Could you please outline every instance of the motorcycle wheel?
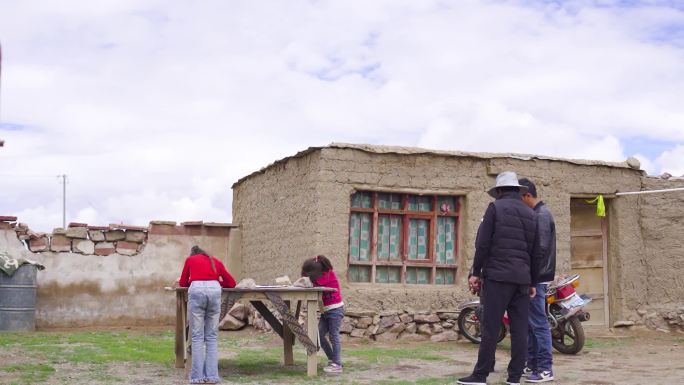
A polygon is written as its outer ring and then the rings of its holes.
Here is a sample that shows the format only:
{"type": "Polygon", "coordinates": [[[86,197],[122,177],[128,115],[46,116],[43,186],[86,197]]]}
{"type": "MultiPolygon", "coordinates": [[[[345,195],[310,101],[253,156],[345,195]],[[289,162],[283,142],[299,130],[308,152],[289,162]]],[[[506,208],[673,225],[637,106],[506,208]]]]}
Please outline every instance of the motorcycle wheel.
{"type": "Polygon", "coordinates": [[[552,344],[555,349],[564,354],[577,354],[582,350],[585,342],[585,335],[580,321],[575,317],[573,317],[561,323],[557,327],[552,330],[552,344]]]}
{"type": "MultiPolygon", "coordinates": [[[[480,322],[478,308],[471,307],[463,309],[460,313],[457,321],[460,333],[468,340],[476,344],[481,344],[481,337],[480,322]]],[[[502,341],[506,336],[506,330],[503,324],[502,324],[497,341],[498,342],[502,341]]]]}

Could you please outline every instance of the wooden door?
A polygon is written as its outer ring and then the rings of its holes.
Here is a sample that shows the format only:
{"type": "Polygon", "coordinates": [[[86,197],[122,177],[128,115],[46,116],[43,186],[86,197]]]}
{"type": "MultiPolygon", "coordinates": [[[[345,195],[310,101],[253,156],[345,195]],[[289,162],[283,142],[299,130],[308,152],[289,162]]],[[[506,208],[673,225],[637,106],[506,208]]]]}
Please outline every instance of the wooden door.
{"type": "Polygon", "coordinates": [[[597,217],[596,212],[596,204],[587,204],[585,198],[571,199],[571,272],[580,274],[580,284],[577,290],[580,294],[587,294],[593,299],[586,309],[591,313],[591,319],[585,324],[608,326],[608,301],[607,290],[608,286],[607,277],[607,217],[597,217]]]}

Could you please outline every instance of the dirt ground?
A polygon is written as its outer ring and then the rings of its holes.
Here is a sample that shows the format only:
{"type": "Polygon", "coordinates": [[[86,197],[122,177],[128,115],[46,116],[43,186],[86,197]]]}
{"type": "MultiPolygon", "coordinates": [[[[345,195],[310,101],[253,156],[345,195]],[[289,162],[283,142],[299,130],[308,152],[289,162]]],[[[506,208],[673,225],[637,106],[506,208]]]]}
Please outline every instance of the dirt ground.
{"type": "MultiPolygon", "coordinates": [[[[319,378],[307,378],[305,364],[301,354],[295,360],[297,365],[286,372],[279,363],[271,361],[260,364],[258,355],[253,359],[257,372],[247,372],[233,360],[237,352],[224,349],[220,352],[222,377],[227,384],[454,384],[458,377],[469,374],[476,359],[477,346],[463,340],[455,342],[429,343],[428,356],[422,342],[399,342],[391,344],[381,344],[373,342],[346,342],[343,346],[343,357],[345,361],[345,373],[332,376],[326,375],[319,369],[319,378]],[[375,357],[352,353],[360,351],[366,352],[375,347],[409,352],[400,358],[383,357],[382,350],[375,357]],[[413,357],[410,353],[419,346],[421,351],[413,357]]],[[[609,385],[626,384],[684,384],[684,334],[668,334],[646,331],[610,331],[602,330],[587,330],[588,340],[584,350],[576,356],[554,354],[555,384],[609,385]]],[[[183,369],[176,369],[167,365],[140,362],[136,363],[115,363],[95,369],[91,366],[60,364],[55,366],[56,372],[43,382],[48,385],[69,384],[159,384],[177,385],[188,384],[183,369]],[[94,377],[93,370],[100,371],[94,377]]],[[[281,347],[281,341],[275,336],[268,337],[251,331],[243,331],[238,334],[245,342],[243,349],[271,349],[281,347]]],[[[496,370],[488,379],[488,384],[504,384],[509,352],[507,339],[498,349],[496,370]]],[[[35,362],[35,358],[16,349],[0,351],[0,361],[4,364],[30,361],[35,362]]],[[[0,373],[0,384],[13,383],[10,378],[0,373]]]]}

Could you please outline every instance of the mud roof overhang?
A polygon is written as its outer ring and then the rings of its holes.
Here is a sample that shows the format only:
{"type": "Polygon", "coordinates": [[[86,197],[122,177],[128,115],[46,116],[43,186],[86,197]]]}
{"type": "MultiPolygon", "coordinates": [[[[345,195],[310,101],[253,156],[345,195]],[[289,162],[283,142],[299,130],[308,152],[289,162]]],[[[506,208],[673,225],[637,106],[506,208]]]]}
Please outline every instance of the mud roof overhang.
{"type": "Polygon", "coordinates": [[[449,157],[454,157],[484,159],[484,160],[491,159],[503,158],[525,160],[545,160],[561,162],[585,166],[598,166],[636,170],[626,162],[610,162],[595,160],[590,160],[559,158],[541,155],[508,153],[496,153],[453,151],[437,150],[412,147],[359,144],[337,143],[332,143],[327,146],[310,147],[291,156],[278,160],[263,168],[239,179],[231,186],[234,188],[251,177],[260,174],[277,165],[286,162],[291,159],[303,157],[313,152],[328,148],[335,149],[352,149],[376,154],[433,155],[449,157]]]}

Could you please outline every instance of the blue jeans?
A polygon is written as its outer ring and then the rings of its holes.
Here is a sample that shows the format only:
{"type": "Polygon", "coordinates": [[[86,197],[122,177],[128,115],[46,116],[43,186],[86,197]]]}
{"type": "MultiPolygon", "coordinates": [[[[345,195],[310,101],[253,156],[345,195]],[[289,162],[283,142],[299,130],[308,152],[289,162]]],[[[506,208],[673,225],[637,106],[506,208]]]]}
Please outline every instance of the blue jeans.
{"type": "Polygon", "coordinates": [[[527,367],[537,371],[544,371],[552,369],[552,355],[551,332],[545,309],[546,305],[545,296],[548,284],[538,284],[536,287],[537,292],[535,297],[531,299],[529,313],[528,344],[527,367]]]}
{"type": "Polygon", "coordinates": [[[188,316],[191,333],[191,339],[192,365],[189,377],[190,383],[200,383],[205,380],[220,381],[218,373],[218,326],[220,314],[221,294],[221,287],[218,281],[193,281],[188,291],[188,316]]]}
{"type": "Polygon", "coordinates": [[[319,325],[320,344],[329,360],[338,365],[342,366],[341,355],[341,350],[340,329],[344,315],[344,306],[329,310],[321,314],[319,325]],[[326,337],[326,333],[329,338],[329,343],[326,337]]]}

